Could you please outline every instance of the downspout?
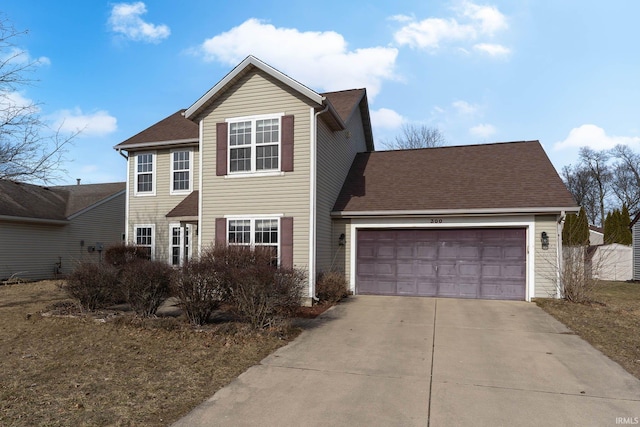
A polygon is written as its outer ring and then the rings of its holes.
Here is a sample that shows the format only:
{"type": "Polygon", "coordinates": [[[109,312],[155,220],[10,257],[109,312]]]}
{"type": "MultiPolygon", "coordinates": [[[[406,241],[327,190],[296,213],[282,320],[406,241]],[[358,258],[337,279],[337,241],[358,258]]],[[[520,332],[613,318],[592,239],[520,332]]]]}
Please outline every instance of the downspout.
{"type": "Polygon", "coordinates": [[[557,237],[556,235],[557,243],[556,247],[557,255],[556,253],[558,265],[556,281],[556,297],[561,299],[561,291],[563,284],[561,280],[562,277],[563,263],[562,232],[564,222],[566,215],[565,211],[561,211],[560,217],[557,222],[557,237]]]}
{"type": "Polygon", "coordinates": [[[120,147],[118,150],[117,148],[118,154],[119,154],[124,158],[127,160],[129,159],[128,155],[126,155],[122,153],[122,149],[120,147]]]}
{"type": "Polygon", "coordinates": [[[127,168],[125,190],[125,234],[125,240],[123,243],[129,243],[129,183],[130,183],[129,179],[130,171],[129,156],[124,154],[123,153],[121,148],[118,148],[117,151],[122,157],[126,159],[127,163],[127,168]]]}
{"type": "Polygon", "coordinates": [[[330,105],[326,104],[324,109],[315,113],[313,117],[313,121],[311,129],[310,154],[310,208],[309,241],[309,294],[315,302],[319,300],[315,292],[316,268],[316,244],[317,240],[316,233],[316,222],[317,204],[316,197],[317,175],[317,126],[318,116],[328,111],[330,105]]]}

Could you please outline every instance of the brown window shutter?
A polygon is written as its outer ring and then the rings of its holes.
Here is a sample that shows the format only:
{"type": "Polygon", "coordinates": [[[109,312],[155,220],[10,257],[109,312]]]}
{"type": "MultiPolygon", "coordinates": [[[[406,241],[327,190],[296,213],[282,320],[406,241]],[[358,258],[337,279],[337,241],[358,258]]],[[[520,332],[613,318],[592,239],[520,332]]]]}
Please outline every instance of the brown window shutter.
{"type": "Polygon", "coordinates": [[[216,245],[226,246],[227,242],[227,235],[226,237],[227,229],[227,223],[225,218],[215,218],[215,241],[216,245]]]}
{"type": "Polygon", "coordinates": [[[294,115],[287,115],[282,117],[282,141],[281,145],[282,157],[282,162],[281,169],[285,172],[292,172],[294,165],[293,159],[294,149],[294,115]]]}
{"type": "Polygon", "coordinates": [[[287,268],[293,268],[293,217],[282,217],[281,220],[281,228],[280,232],[281,238],[281,243],[280,247],[281,251],[281,266],[287,268]]]}
{"type": "Polygon", "coordinates": [[[216,176],[225,176],[227,173],[227,142],[228,124],[224,122],[216,124],[216,176]]]}

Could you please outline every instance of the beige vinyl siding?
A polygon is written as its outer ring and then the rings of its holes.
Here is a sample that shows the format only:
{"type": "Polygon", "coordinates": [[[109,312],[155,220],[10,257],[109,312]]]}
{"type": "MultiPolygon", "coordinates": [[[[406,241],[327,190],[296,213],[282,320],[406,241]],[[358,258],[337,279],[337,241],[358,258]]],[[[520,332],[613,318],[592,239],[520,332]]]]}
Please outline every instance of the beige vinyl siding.
{"type": "Polygon", "coordinates": [[[334,244],[334,252],[332,255],[332,270],[335,271],[342,272],[345,278],[349,281],[350,275],[350,264],[351,246],[356,243],[352,241],[351,230],[351,222],[347,219],[334,219],[332,222],[332,228],[331,239],[334,244]],[[339,246],[338,243],[340,235],[344,233],[345,235],[346,242],[345,246],[339,246]]]}
{"type": "MultiPolygon", "coordinates": [[[[140,196],[135,196],[135,175],[136,169],[135,152],[130,152],[129,171],[129,194],[128,239],[129,243],[135,243],[135,225],[155,224],[155,248],[154,259],[169,261],[169,224],[176,222],[175,218],[167,218],[166,214],[179,204],[189,194],[170,194],[171,184],[171,164],[172,158],[171,153],[177,149],[173,148],[159,149],[155,150],[155,195],[151,196],[146,195],[140,196]]],[[[192,158],[193,162],[192,171],[192,189],[197,191],[199,184],[199,167],[198,160],[199,156],[197,147],[190,147],[193,151],[192,158]]],[[[141,152],[151,152],[146,150],[141,152]]]]}
{"type": "Polygon", "coordinates": [[[556,297],[557,292],[556,287],[558,275],[558,240],[557,215],[540,215],[535,217],[535,233],[532,237],[535,249],[535,295],[532,297],[543,298],[556,297]],[[546,232],[549,238],[549,249],[542,249],[541,240],[541,232],[546,232]]]}
{"type": "Polygon", "coordinates": [[[310,155],[309,144],[310,138],[311,104],[308,100],[268,75],[254,69],[225,91],[202,115],[203,138],[202,213],[200,235],[203,250],[215,243],[215,219],[230,215],[245,215],[249,217],[278,214],[294,218],[293,255],[294,266],[308,269],[309,253],[309,217],[310,155]],[[274,176],[256,176],[230,177],[216,176],[216,124],[230,118],[268,114],[281,113],[294,116],[294,171],[274,176]]]}
{"type": "Polygon", "coordinates": [[[362,119],[358,109],[356,111],[347,125],[347,130],[332,132],[321,119],[318,124],[317,191],[317,248],[316,256],[318,273],[336,268],[335,263],[344,263],[346,260],[338,260],[338,257],[349,257],[344,252],[344,248],[339,247],[337,237],[333,236],[332,229],[332,220],[330,214],[348,173],[356,153],[366,151],[366,145],[362,119]]]}
{"type": "Polygon", "coordinates": [[[122,194],[79,215],[65,225],[51,225],[21,222],[0,222],[0,280],[4,280],[14,275],[21,278],[30,280],[49,279],[54,277],[54,267],[57,262],[61,262],[61,273],[66,274],[70,273],[79,260],[98,260],[99,252],[90,253],[86,250],[98,242],[103,243],[105,249],[111,244],[120,242],[124,229],[125,195],[122,194]]]}

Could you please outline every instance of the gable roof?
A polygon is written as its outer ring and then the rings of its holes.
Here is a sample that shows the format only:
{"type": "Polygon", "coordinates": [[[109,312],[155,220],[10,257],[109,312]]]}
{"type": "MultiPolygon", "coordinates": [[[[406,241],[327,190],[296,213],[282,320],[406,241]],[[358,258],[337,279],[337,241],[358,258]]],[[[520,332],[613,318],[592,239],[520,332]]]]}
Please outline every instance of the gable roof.
{"type": "Polygon", "coordinates": [[[222,79],[185,111],[185,117],[190,119],[197,115],[219,96],[227,88],[232,85],[243,76],[250,71],[257,68],[283,83],[319,105],[323,104],[324,97],[311,89],[265,63],[251,55],[246,58],[232,70],[222,79]]]}
{"type": "Polygon", "coordinates": [[[42,220],[46,222],[58,223],[62,224],[97,205],[125,192],[125,182],[116,183],[60,186],[46,187],[0,179],[0,218],[16,220],[42,220]]]}
{"type": "Polygon", "coordinates": [[[577,211],[578,207],[538,141],[517,142],[361,153],[356,156],[333,210],[333,215],[416,214],[473,213],[507,213],[577,211]]]}
{"type": "Polygon", "coordinates": [[[372,130],[366,93],[366,89],[355,89],[332,92],[323,93],[330,105],[332,105],[337,113],[344,123],[348,123],[355,112],[359,110],[362,116],[362,120],[368,149],[373,152],[374,147],[372,130]]]}
{"type": "Polygon", "coordinates": [[[128,139],[116,145],[114,149],[127,149],[139,147],[147,147],[155,145],[168,145],[190,143],[197,143],[199,140],[199,128],[198,124],[184,117],[185,110],[183,109],[174,113],[149,127],[128,139]]]}

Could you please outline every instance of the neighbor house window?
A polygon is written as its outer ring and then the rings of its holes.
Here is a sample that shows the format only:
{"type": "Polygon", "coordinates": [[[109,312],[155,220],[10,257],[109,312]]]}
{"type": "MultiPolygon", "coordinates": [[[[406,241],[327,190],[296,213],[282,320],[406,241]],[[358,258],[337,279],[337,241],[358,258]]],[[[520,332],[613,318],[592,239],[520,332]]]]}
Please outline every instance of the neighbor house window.
{"type": "Polygon", "coordinates": [[[154,164],[155,162],[155,153],[140,153],[135,156],[135,165],[136,169],[135,178],[135,191],[136,195],[151,195],[155,194],[155,168],[154,164]]]}
{"type": "Polygon", "coordinates": [[[282,114],[275,115],[250,117],[226,120],[229,124],[228,143],[229,173],[243,173],[273,171],[280,171],[281,131],[281,120],[282,114]]]}
{"type": "Polygon", "coordinates": [[[280,222],[278,218],[251,218],[235,219],[228,219],[227,240],[230,245],[244,245],[252,247],[267,247],[272,251],[274,263],[278,263],[280,237],[279,239],[280,228],[279,224],[280,222]]]}
{"type": "Polygon", "coordinates": [[[135,235],[135,244],[139,247],[146,252],[147,256],[149,259],[153,258],[154,246],[154,225],[137,225],[134,227],[135,235]]]}
{"type": "Polygon", "coordinates": [[[190,150],[171,151],[171,194],[188,193],[191,189],[192,169],[192,151],[190,150]]]}
{"type": "Polygon", "coordinates": [[[191,251],[190,250],[190,232],[191,226],[187,225],[182,227],[178,224],[170,224],[170,265],[177,266],[183,265],[184,262],[190,258],[191,251]]]}

